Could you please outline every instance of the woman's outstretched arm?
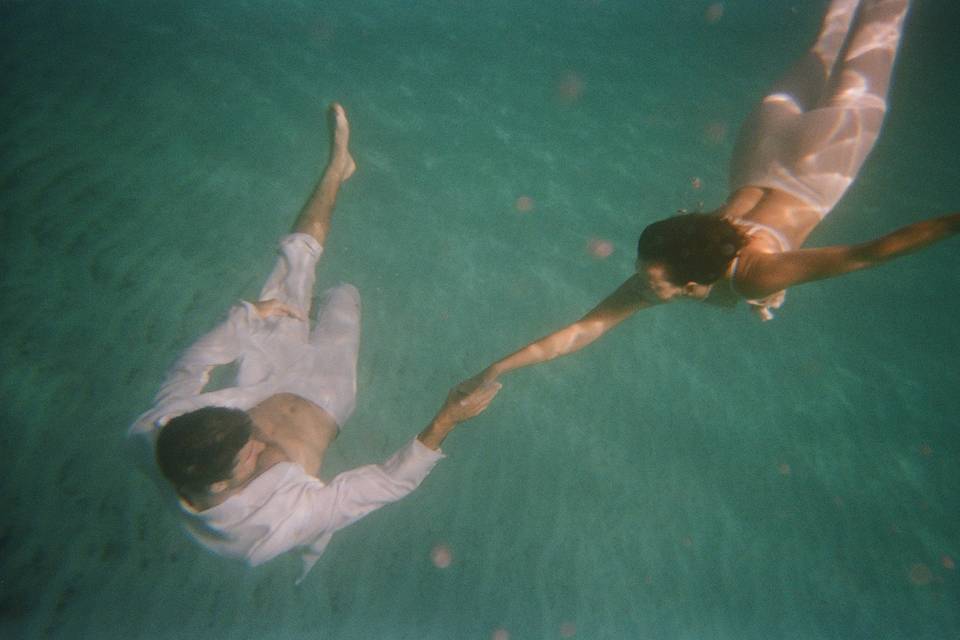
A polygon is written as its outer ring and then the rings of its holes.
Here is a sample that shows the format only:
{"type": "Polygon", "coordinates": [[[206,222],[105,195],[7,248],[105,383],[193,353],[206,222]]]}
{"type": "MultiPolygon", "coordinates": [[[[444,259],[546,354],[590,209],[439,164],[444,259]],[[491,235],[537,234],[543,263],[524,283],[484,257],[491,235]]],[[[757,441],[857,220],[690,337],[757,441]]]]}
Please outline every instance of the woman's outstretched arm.
{"type": "Polygon", "coordinates": [[[892,259],[917,251],[960,232],[960,213],[954,213],[942,217],[926,220],[909,225],[877,239],[856,245],[844,245],[797,250],[780,253],[751,253],[742,255],[736,278],[736,289],[746,296],[760,298],[793,285],[834,277],[854,271],[876,266],[892,259]]]}
{"type": "Polygon", "coordinates": [[[491,365],[479,374],[465,383],[465,388],[471,389],[479,385],[494,381],[502,374],[519,368],[547,361],[579,350],[593,342],[604,334],[640,309],[654,305],[643,296],[643,280],[635,273],[595,307],[579,320],[531,343],[491,365]]]}

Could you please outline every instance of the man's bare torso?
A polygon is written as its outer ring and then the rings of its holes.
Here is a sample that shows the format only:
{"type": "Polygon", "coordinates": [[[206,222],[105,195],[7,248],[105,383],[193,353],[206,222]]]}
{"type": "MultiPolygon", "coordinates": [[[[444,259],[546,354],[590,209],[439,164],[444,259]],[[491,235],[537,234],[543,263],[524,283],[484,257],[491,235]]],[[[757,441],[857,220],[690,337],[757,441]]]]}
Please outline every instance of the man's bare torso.
{"type": "Polygon", "coordinates": [[[336,437],[339,429],[333,417],[314,403],[294,394],[282,393],[271,396],[248,411],[257,428],[257,437],[265,442],[268,446],[261,456],[258,465],[258,475],[280,461],[290,461],[300,465],[309,475],[318,476],[327,447],[336,437]]]}

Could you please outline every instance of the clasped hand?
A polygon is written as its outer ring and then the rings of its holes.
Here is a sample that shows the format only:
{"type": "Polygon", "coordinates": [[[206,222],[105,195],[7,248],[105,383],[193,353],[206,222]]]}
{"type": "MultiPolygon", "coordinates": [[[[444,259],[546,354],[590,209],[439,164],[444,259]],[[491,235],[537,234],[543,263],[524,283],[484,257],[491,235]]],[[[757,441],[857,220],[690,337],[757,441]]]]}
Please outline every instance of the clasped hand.
{"type": "Polygon", "coordinates": [[[478,415],[484,411],[503,386],[498,382],[493,382],[468,389],[462,384],[456,386],[449,393],[445,403],[438,414],[439,418],[455,423],[466,421],[478,415]]]}
{"type": "Polygon", "coordinates": [[[305,315],[299,310],[287,304],[275,299],[270,299],[249,303],[253,306],[260,318],[265,319],[272,316],[289,317],[301,320],[306,320],[305,315]]]}

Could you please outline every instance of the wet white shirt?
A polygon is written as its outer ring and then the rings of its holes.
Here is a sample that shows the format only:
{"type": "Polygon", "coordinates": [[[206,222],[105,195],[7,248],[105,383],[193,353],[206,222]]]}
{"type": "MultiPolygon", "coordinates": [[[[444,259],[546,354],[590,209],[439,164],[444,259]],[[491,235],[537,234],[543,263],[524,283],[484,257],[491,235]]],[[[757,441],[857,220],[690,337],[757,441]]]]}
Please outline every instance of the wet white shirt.
{"type": "Polygon", "coordinates": [[[240,492],[213,508],[198,512],[181,499],[180,508],[187,529],[197,541],[218,554],[241,559],[252,565],[258,565],[292,549],[300,550],[304,563],[302,579],[321,555],[335,532],[351,524],[382,505],[398,500],[417,488],[442,455],[428,448],[415,438],[382,464],[364,466],[339,474],[326,484],[305,472],[299,465],[291,462],[278,463],[256,478],[240,492]]]}
{"type": "MultiPolygon", "coordinates": [[[[293,462],[278,463],[253,480],[245,489],[213,508],[198,512],[182,500],[177,500],[186,529],[198,542],[218,554],[243,560],[252,565],[258,565],[292,549],[301,552],[304,562],[303,578],[322,553],[334,533],[381,506],[399,499],[415,489],[443,456],[414,438],[382,464],[364,466],[337,475],[328,484],[308,474],[293,462]]],[[[173,366],[155,399],[155,405],[132,425],[127,436],[156,478],[160,476],[152,457],[158,431],[172,418],[209,405],[247,410],[280,392],[297,393],[304,383],[298,360],[302,360],[302,344],[283,344],[285,331],[278,329],[278,323],[299,322],[288,318],[261,319],[251,304],[245,302],[232,308],[226,321],[192,345],[173,366]],[[228,364],[239,360],[235,386],[208,392],[203,391],[215,366],[228,364]]]]}

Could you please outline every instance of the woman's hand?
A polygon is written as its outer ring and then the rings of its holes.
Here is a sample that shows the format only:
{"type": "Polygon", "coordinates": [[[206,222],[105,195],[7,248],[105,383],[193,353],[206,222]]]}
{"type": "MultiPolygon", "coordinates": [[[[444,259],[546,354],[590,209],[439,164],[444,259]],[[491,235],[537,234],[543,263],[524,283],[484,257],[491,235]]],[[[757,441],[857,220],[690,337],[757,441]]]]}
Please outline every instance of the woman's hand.
{"type": "Polygon", "coordinates": [[[470,419],[483,412],[502,387],[500,382],[490,382],[468,392],[463,389],[462,385],[458,385],[449,392],[445,403],[438,413],[436,420],[446,422],[459,423],[470,419]]]}
{"type": "Polygon", "coordinates": [[[421,443],[431,449],[437,450],[444,440],[458,423],[472,418],[484,411],[502,387],[500,383],[494,382],[478,388],[469,393],[464,392],[461,384],[453,388],[449,393],[446,401],[429,425],[417,436],[421,443]]]}
{"type": "Polygon", "coordinates": [[[465,395],[468,395],[485,386],[496,383],[499,373],[492,365],[476,375],[458,384],[451,393],[458,391],[465,395]]]}

